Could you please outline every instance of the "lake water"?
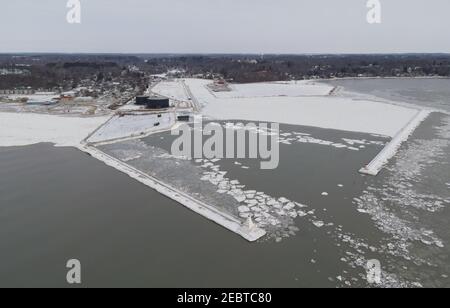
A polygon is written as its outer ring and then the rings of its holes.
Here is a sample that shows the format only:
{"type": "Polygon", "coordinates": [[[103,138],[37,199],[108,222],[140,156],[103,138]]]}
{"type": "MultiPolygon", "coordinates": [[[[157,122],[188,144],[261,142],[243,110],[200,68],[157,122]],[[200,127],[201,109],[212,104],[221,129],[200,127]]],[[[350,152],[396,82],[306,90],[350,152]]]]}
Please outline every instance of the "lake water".
{"type": "MultiPolygon", "coordinates": [[[[75,258],[81,260],[83,287],[109,286],[174,287],[328,287],[367,286],[365,266],[368,260],[377,259],[381,262],[383,280],[381,286],[450,286],[450,236],[449,227],[450,181],[450,120],[447,115],[436,113],[427,119],[402,148],[397,156],[378,177],[369,177],[358,174],[358,169],[373,158],[387,140],[370,135],[285,125],[280,126],[284,132],[298,132],[319,140],[345,143],[343,139],[374,141],[354,150],[334,147],[316,143],[294,142],[280,145],[280,167],[272,171],[261,171],[254,160],[221,160],[215,164],[231,179],[236,179],[248,189],[259,191],[276,198],[283,197],[306,205],[305,216],[284,220],[282,228],[270,230],[268,237],[252,244],[76,149],[56,148],[47,143],[24,147],[0,148],[0,286],[66,286],[66,261],[75,258]]],[[[140,139],[141,146],[151,146],[167,152],[171,139],[166,133],[140,139]]],[[[130,145],[123,143],[103,147],[104,152],[117,153],[130,145]]],[[[139,157],[127,162],[141,168],[146,157],[139,157]]],[[[174,179],[170,172],[159,171],[159,175],[174,179]]],[[[189,173],[177,184],[189,183],[189,173]]],[[[197,168],[203,163],[187,162],[197,168]]]]}
{"type": "Polygon", "coordinates": [[[371,95],[385,99],[409,103],[445,111],[450,113],[450,79],[444,78],[440,79],[426,78],[410,78],[384,79],[381,78],[377,79],[354,79],[336,80],[328,82],[331,84],[344,87],[348,91],[371,95]]]}

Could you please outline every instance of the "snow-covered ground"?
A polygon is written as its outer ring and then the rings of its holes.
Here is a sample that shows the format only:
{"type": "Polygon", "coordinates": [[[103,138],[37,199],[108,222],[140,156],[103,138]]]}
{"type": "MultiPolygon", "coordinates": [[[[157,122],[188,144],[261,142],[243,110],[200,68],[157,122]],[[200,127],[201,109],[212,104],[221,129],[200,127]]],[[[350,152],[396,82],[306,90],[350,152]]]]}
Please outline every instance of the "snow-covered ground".
{"type": "Polygon", "coordinates": [[[87,141],[93,143],[130,137],[138,136],[157,130],[165,129],[169,128],[175,124],[175,117],[174,113],[160,113],[162,114],[153,113],[151,114],[136,114],[119,116],[121,115],[116,115],[90,137],[87,141]]]}
{"type": "Polygon", "coordinates": [[[207,116],[216,119],[233,119],[254,121],[271,122],[317,127],[349,131],[362,132],[389,136],[393,137],[416,114],[417,110],[381,103],[365,101],[354,101],[350,99],[330,97],[316,98],[318,97],[300,98],[285,97],[281,98],[247,99],[213,101],[205,107],[203,113],[207,116]]]}
{"type": "Polygon", "coordinates": [[[215,92],[214,95],[218,98],[244,98],[267,97],[273,97],[286,96],[290,97],[309,96],[323,96],[327,95],[332,91],[333,87],[323,83],[315,83],[311,81],[296,81],[291,82],[277,82],[263,83],[241,84],[237,84],[231,85],[232,92],[215,92]]]}
{"type": "MultiPolygon", "coordinates": [[[[375,134],[393,137],[417,114],[417,109],[390,104],[366,100],[355,100],[349,97],[318,96],[310,97],[263,97],[234,99],[230,98],[224,99],[216,98],[205,86],[211,81],[192,79],[187,79],[186,82],[193,94],[204,107],[202,113],[206,116],[216,119],[227,119],[271,122],[318,127],[375,134]]],[[[266,92],[276,91],[279,84],[275,83],[266,83],[266,92]]],[[[289,85],[302,88],[304,83],[289,85]]],[[[249,87],[253,89],[255,85],[240,85],[239,87],[249,87]]]]}
{"type": "Polygon", "coordinates": [[[180,81],[165,81],[158,83],[152,90],[152,92],[156,93],[169,98],[182,101],[187,101],[188,97],[183,85],[180,81]]]}
{"type": "Polygon", "coordinates": [[[49,115],[26,113],[0,113],[0,146],[21,146],[45,142],[53,143],[57,146],[78,146],[80,142],[99,126],[106,121],[109,117],[92,117],[88,118],[68,117],[49,115]]]}
{"type": "Polygon", "coordinates": [[[6,97],[9,99],[15,100],[23,98],[27,98],[30,101],[51,101],[52,99],[59,98],[59,95],[48,93],[50,94],[16,94],[4,95],[4,97],[6,97]]]}

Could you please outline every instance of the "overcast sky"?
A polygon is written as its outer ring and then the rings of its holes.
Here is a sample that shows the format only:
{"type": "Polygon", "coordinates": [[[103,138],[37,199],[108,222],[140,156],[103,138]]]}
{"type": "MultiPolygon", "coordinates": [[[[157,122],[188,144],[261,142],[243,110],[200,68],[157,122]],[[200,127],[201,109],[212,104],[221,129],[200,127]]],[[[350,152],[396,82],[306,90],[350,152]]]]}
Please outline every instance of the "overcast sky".
{"type": "Polygon", "coordinates": [[[82,5],[82,24],[67,24],[67,0],[0,0],[0,52],[105,52],[166,53],[379,53],[402,52],[441,52],[450,53],[450,0],[380,0],[382,7],[382,23],[378,25],[368,24],[366,20],[366,0],[80,0],[82,5]]]}

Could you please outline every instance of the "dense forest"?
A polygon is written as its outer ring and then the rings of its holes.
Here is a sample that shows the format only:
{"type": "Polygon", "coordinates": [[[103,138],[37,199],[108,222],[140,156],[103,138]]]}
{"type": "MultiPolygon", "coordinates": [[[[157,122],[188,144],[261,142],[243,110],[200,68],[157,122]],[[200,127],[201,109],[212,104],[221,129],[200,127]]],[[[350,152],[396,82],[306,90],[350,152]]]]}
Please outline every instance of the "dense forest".
{"type": "Polygon", "coordinates": [[[433,76],[450,77],[450,55],[446,54],[353,55],[135,55],[43,54],[24,54],[20,55],[2,54],[0,58],[0,68],[3,72],[0,76],[0,89],[7,89],[23,87],[44,88],[52,88],[56,87],[67,88],[74,87],[82,80],[89,79],[95,81],[110,81],[125,80],[139,84],[139,79],[150,74],[159,74],[174,70],[177,77],[186,77],[195,76],[205,78],[220,77],[238,83],[300,79],[357,77],[404,77],[433,76]],[[24,73],[15,72],[19,67],[24,73]]]}

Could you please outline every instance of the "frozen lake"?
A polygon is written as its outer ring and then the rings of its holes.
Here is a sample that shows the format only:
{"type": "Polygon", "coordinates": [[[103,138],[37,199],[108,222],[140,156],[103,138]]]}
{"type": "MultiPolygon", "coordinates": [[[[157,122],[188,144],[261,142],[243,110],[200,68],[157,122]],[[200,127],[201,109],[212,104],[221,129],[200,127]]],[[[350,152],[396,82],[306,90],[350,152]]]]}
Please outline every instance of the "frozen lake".
{"type": "Polygon", "coordinates": [[[415,104],[421,106],[450,112],[450,79],[410,78],[393,78],[389,79],[352,79],[331,81],[327,83],[332,85],[344,87],[348,91],[371,95],[385,99],[415,104]]]}

